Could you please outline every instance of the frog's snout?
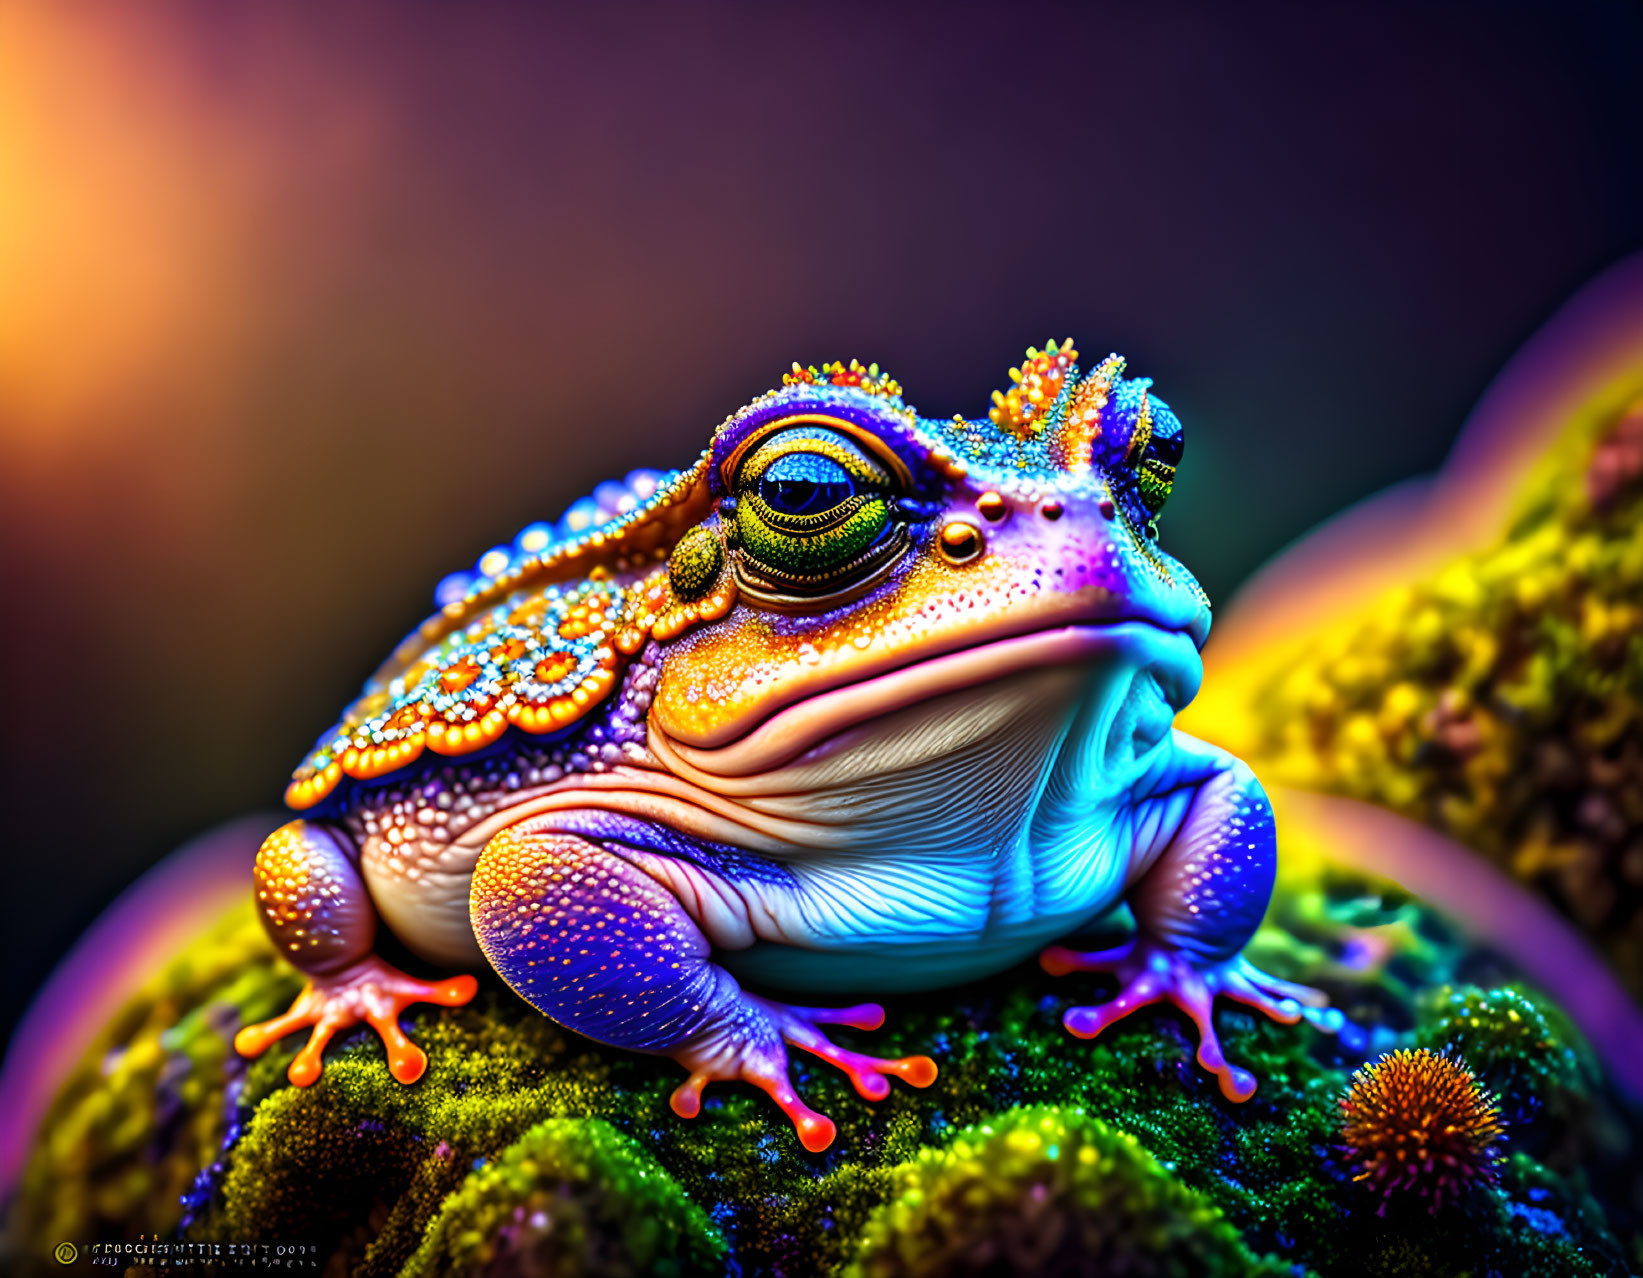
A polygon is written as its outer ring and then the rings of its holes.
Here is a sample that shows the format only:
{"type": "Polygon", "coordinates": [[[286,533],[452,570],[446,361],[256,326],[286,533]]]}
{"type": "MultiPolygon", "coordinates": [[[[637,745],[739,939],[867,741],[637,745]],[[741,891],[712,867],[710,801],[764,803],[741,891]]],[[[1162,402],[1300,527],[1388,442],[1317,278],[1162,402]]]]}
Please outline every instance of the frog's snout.
{"type": "Polygon", "coordinates": [[[1140,619],[1189,634],[1199,648],[1206,641],[1210,624],[1209,603],[1188,572],[1156,545],[1154,529],[1140,527],[1104,482],[1081,482],[1062,488],[1003,482],[988,487],[978,483],[953,501],[937,529],[934,550],[946,563],[959,568],[992,552],[1031,567],[1032,575],[1059,593],[1089,593],[1100,615],[1090,620],[1140,619]]]}

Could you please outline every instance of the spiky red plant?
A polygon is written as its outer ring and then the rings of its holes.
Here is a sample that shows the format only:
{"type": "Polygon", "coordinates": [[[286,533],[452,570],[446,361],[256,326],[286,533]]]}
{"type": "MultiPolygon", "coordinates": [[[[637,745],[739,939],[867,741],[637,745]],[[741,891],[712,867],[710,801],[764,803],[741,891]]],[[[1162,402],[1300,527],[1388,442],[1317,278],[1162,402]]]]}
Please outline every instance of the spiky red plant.
{"type": "Polygon", "coordinates": [[[1474,1185],[1494,1180],[1503,1130],[1496,1098],[1480,1085],[1467,1066],[1449,1052],[1436,1053],[1423,1048],[1396,1050],[1357,1070],[1341,1102],[1343,1147],[1356,1170],[1356,1178],[1381,1194],[1380,1215],[1396,1195],[1413,1194],[1433,1213],[1474,1185]]]}

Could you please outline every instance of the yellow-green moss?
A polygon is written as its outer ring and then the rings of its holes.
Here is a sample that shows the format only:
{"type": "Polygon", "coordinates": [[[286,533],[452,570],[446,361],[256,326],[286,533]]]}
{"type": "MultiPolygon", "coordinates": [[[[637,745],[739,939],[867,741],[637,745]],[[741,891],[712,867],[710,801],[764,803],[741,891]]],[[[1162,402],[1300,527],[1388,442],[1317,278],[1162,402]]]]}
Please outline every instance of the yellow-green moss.
{"type": "Polygon", "coordinates": [[[1360,619],[1328,633],[1274,667],[1249,702],[1260,732],[1251,761],[1267,780],[1327,790],[1374,802],[1441,829],[1545,893],[1603,947],[1636,994],[1643,997],[1643,644],[1643,475],[1599,489],[1591,478],[1595,455],[1612,433],[1643,412],[1643,403],[1609,408],[1573,423],[1551,451],[1500,540],[1420,580],[1389,591],[1360,619]]]}
{"type": "Polygon", "coordinates": [[[621,1278],[626,1275],[681,1275],[722,1273],[726,1247],[722,1234],[657,1163],[607,1124],[597,1120],[551,1119],[532,1127],[496,1160],[479,1168],[445,1201],[428,1227],[420,1247],[401,1272],[408,1278],[499,1273],[564,1278],[621,1278]]]}
{"type": "Polygon", "coordinates": [[[213,1160],[229,1123],[226,1090],[244,1071],[229,1042],[242,1022],[263,1019],[284,1009],[301,985],[300,979],[274,955],[247,902],[222,919],[152,977],[99,1034],[43,1115],[14,1208],[12,1234],[41,1241],[123,1241],[176,1228],[182,1214],[181,1198],[201,1169],[213,1160]]]}
{"type": "MultiPolygon", "coordinates": [[[[679,1120],[666,1103],[681,1074],[671,1062],[602,1047],[556,1027],[494,980],[465,1008],[416,1007],[403,1020],[430,1060],[423,1080],[407,1088],[388,1076],[380,1041],[366,1028],[339,1035],[314,1086],[291,1088],[284,1073],[302,1038],[296,1034],[247,1067],[230,1050],[235,1027],[279,1010],[298,988],[243,910],[191,949],[121,1014],[64,1087],[8,1224],[25,1272],[51,1273],[50,1246],[176,1231],[186,1191],[195,1219],[182,1236],[192,1241],[307,1242],[351,1274],[397,1275],[409,1265],[482,1264],[480,1236],[497,1211],[561,1191],[565,1169],[528,1153],[537,1132],[556,1132],[588,1175],[570,1193],[578,1220],[609,1222],[645,1199],[627,1193],[635,1165],[646,1170],[645,1192],[704,1212],[744,1275],[838,1273],[911,1167],[952,1148],[953,1135],[1025,1106],[1081,1131],[1088,1118],[1129,1136],[1173,1178],[1162,1203],[1220,1212],[1202,1244],[1219,1254],[1230,1229],[1252,1255],[1274,1253],[1321,1273],[1371,1276],[1393,1271],[1372,1260],[1385,1223],[1353,1212],[1355,1197],[1333,1149],[1337,1098],[1359,1060],[1455,1019],[1443,1010],[1477,976],[1479,957],[1433,913],[1387,885],[1332,872],[1317,881],[1287,881],[1252,949],[1274,973],[1320,984],[1359,1024],[1339,1037],[1279,1024],[1225,1002],[1216,1017],[1229,1056],[1256,1072],[1260,1089],[1247,1104],[1231,1104],[1194,1060],[1196,1040],[1184,1018],[1162,1008],[1133,1015],[1088,1044],[1068,1037],[1059,1021],[1068,1004],[1111,996],[1110,980],[1050,977],[1032,964],[956,991],[887,1002],[887,1026],[871,1034],[839,1032],[846,1046],[888,1055],[930,1053],[942,1072],[928,1091],[897,1087],[882,1103],[865,1103],[840,1073],[802,1053],[793,1053],[795,1086],[839,1125],[837,1143],[821,1157],[807,1154],[769,1099],[746,1086],[713,1086],[697,1120],[679,1120]],[[614,1160],[609,1178],[574,1151],[589,1131],[614,1160]],[[158,1163],[147,1158],[159,1128],[172,1134],[158,1163]],[[102,1071],[110,1049],[125,1049],[109,1078],[102,1071]]],[[[1515,1233],[1537,1228],[1536,1254],[1619,1254],[1610,1227],[1635,1230],[1622,1160],[1633,1134],[1600,1105],[1569,1113],[1570,1149],[1535,1152],[1538,1181],[1503,1182],[1480,1221],[1419,1242],[1434,1273],[1480,1252],[1510,1257],[1515,1233]]],[[[1547,1108],[1576,1081],[1543,1053],[1539,1028],[1524,1037],[1489,1032],[1477,1048],[1489,1067],[1521,1071],[1520,1094],[1547,1108]]],[[[1538,1002],[1546,1027],[1577,1057],[1586,1049],[1538,1002]]],[[[988,1212],[1005,1211],[1014,1172],[1000,1178],[988,1212]]],[[[1508,1013],[1531,995],[1495,993],[1489,1006],[1508,1013]]],[[[688,1248],[676,1258],[688,1268],[704,1253],[688,1248]]],[[[542,1246],[576,1248],[562,1233],[542,1246]]],[[[711,1249],[711,1232],[689,1235],[711,1249]]]]}
{"type": "Polygon", "coordinates": [[[851,1278],[934,1278],[957,1274],[1030,1275],[1079,1272],[1155,1278],[1291,1278],[1297,1272],[1290,1264],[1255,1257],[1210,1199],[1182,1185],[1135,1138],[1077,1110],[1035,1107],[1010,1111],[985,1124],[963,1130],[945,1147],[927,1151],[892,1173],[892,1198],[870,1216],[848,1272],[851,1278]]]}

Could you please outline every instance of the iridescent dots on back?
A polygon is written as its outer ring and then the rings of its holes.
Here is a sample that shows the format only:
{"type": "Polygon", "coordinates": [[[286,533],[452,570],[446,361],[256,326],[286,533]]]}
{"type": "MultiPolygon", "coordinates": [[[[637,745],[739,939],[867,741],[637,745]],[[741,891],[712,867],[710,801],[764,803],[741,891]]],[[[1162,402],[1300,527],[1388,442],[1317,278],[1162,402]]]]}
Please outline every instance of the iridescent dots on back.
{"type": "Polygon", "coordinates": [[[504,577],[528,569],[556,548],[568,546],[599,530],[617,530],[640,514],[662,492],[678,483],[681,474],[641,468],[628,473],[622,480],[601,483],[592,494],[573,503],[556,521],[534,521],[521,530],[510,544],[496,545],[480,556],[472,569],[448,574],[435,588],[435,604],[441,608],[458,603],[504,577]]]}

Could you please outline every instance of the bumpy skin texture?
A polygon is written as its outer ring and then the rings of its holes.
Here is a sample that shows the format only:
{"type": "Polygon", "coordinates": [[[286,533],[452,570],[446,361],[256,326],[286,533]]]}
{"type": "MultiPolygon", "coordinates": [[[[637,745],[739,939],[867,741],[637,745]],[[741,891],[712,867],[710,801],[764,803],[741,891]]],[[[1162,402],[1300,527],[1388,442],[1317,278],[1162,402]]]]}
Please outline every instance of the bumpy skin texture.
{"type": "Polygon", "coordinates": [[[722,423],[694,468],[667,476],[638,471],[440,584],[442,611],[406,640],[299,769],[286,797],[308,815],[272,835],[257,865],[257,895],[270,936],[312,981],[290,1013],[239,1035],[248,1055],[303,1025],[313,1034],[289,1073],[299,1086],[319,1076],[323,1045],[340,1027],[364,1019],[382,1033],[396,1077],[412,1082],[423,1063],[394,1020],[409,1001],[463,1002],[473,981],[417,982],[371,954],[378,919],[423,959],[452,968],[486,962],[546,1016],[601,1042],[675,1058],[689,1072],[672,1105],[688,1118],[711,1080],[745,1079],[772,1095],[812,1150],[828,1146],[835,1127],[799,1100],[788,1077],[791,1046],[845,1069],[863,1098],[882,1099],[894,1077],[925,1087],[937,1073],[928,1057],[883,1060],[837,1048],[820,1026],[878,1027],[881,1009],[796,1006],[746,988],[922,990],[983,976],[1039,951],[1050,972],[1114,971],[1120,995],[1067,1013],[1067,1029],[1082,1037],[1159,1000],[1181,1007],[1200,1031],[1199,1059],[1233,1100],[1252,1094],[1255,1078],[1225,1060],[1210,1017],[1216,994],[1329,1027],[1319,994],[1263,976],[1239,956],[1269,900],[1275,871],[1271,807],[1240,761],[1171,729],[1174,714],[1196,693],[1210,613],[1196,581],[1156,545],[1156,520],[1181,455],[1181,423],[1114,355],[1084,374],[1070,343],[1030,352],[984,420],[918,418],[875,365],[802,369],[722,423]],[[1119,949],[1093,953],[1060,946],[1125,900],[1136,918],[1136,937],[1119,949]]]}

